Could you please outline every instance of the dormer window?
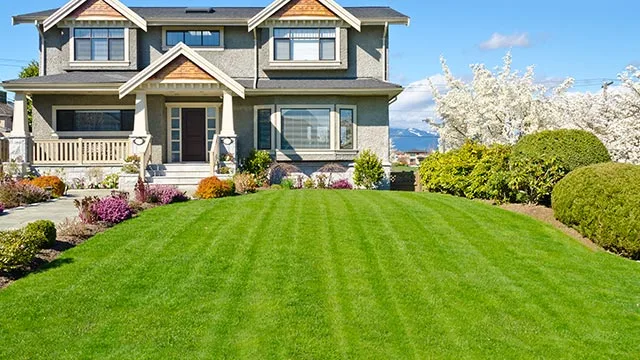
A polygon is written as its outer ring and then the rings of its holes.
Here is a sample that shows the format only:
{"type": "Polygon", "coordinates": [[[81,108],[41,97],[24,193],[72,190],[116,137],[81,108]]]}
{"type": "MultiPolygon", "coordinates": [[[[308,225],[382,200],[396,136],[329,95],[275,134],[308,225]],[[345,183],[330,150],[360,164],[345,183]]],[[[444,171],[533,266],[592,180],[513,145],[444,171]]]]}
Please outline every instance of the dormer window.
{"type": "Polygon", "coordinates": [[[125,28],[74,28],[74,49],[75,53],[74,58],[75,61],[125,61],[125,28]]]}
{"type": "Polygon", "coordinates": [[[222,28],[203,28],[187,29],[165,28],[163,37],[163,48],[166,50],[182,42],[188,46],[191,47],[202,50],[223,50],[223,33],[222,28]]]}
{"type": "Polygon", "coordinates": [[[273,58],[276,61],[336,61],[336,28],[273,28],[274,51],[273,58]]]}

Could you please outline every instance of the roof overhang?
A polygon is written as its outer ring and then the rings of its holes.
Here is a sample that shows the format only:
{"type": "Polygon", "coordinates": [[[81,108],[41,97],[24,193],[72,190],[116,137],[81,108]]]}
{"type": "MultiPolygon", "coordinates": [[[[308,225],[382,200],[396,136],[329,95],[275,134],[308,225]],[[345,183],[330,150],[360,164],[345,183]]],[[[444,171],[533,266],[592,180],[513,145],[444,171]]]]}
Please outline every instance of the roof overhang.
{"type": "Polygon", "coordinates": [[[127,82],[118,88],[120,99],[132,92],[155,74],[180,56],[184,56],[210,75],[223,85],[239,96],[245,98],[245,88],[231,77],[212,64],[188,46],[181,42],[127,82]]]}
{"type": "MultiPolygon", "coordinates": [[[[88,0],[71,0],[43,21],[43,23],[45,33],[71,14],[88,0]]],[[[118,0],[102,0],[113,8],[134,24],[146,32],[147,30],[147,22],[137,14],[118,0]]]]}
{"type": "Polygon", "coordinates": [[[363,88],[359,88],[347,89],[343,88],[329,89],[325,88],[311,89],[285,89],[277,88],[275,89],[247,89],[245,93],[249,96],[265,96],[288,95],[316,95],[320,96],[329,94],[334,95],[366,96],[387,96],[392,99],[400,94],[405,90],[402,88],[385,88],[381,89],[363,88]]]}
{"type": "MultiPolygon", "coordinates": [[[[292,0],[276,0],[248,21],[248,30],[251,32],[271,17],[292,0]]],[[[325,6],[340,18],[358,31],[361,31],[361,21],[348,11],[333,0],[316,0],[325,6]]]]}
{"type": "Polygon", "coordinates": [[[57,93],[77,93],[84,94],[89,93],[112,94],[118,94],[118,89],[121,84],[117,83],[93,83],[89,84],[83,83],[79,83],[75,84],[71,83],[59,84],[38,84],[2,83],[2,88],[7,91],[22,93],[38,94],[57,93]]]}

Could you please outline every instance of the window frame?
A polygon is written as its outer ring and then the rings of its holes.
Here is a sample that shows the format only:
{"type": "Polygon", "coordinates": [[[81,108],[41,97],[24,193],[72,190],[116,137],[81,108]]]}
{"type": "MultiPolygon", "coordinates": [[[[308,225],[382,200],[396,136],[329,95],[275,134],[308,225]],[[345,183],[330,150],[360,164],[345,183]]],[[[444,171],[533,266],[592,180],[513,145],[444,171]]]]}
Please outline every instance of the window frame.
{"type": "Polygon", "coordinates": [[[128,67],[130,64],[130,27],[121,25],[113,26],[106,25],[102,26],[82,25],[83,26],[68,27],[69,35],[69,65],[72,67],[128,67]],[[104,29],[108,30],[113,29],[122,29],[124,32],[124,60],[76,60],[76,44],[75,29],[88,29],[92,30],[97,29],[104,29]]]}
{"type": "Polygon", "coordinates": [[[259,136],[258,131],[259,127],[258,118],[258,114],[260,110],[271,110],[270,124],[271,123],[270,137],[271,143],[269,149],[263,149],[261,150],[273,151],[276,147],[276,118],[277,120],[276,111],[276,105],[259,105],[254,107],[254,148],[259,150],[259,136]]]}
{"type": "Polygon", "coordinates": [[[357,136],[358,122],[357,105],[349,105],[337,104],[336,107],[336,149],[346,151],[358,150],[357,136]],[[353,122],[352,126],[353,128],[352,132],[353,136],[352,142],[353,148],[351,149],[342,149],[341,138],[341,127],[342,129],[341,120],[341,110],[351,110],[353,113],[353,122]]]}
{"type": "Polygon", "coordinates": [[[276,66],[310,67],[316,67],[320,68],[327,67],[335,67],[340,65],[342,57],[341,48],[342,32],[341,27],[337,26],[318,24],[306,25],[299,25],[279,24],[275,25],[269,26],[269,43],[270,53],[269,60],[271,65],[276,66]],[[323,38],[319,37],[318,40],[319,49],[318,60],[293,60],[293,48],[290,41],[289,50],[290,54],[289,55],[290,60],[280,60],[276,59],[276,41],[285,39],[275,38],[275,29],[318,29],[319,32],[322,29],[335,29],[335,45],[334,60],[320,60],[320,56],[322,53],[322,48],[321,44],[323,38]]]}
{"type": "Polygon", "coordinates": [[[59,105],[54,105],[52,108],[52,127],[56,136],[71,137],[102,138],[103,137],[128,137],[133,131],[57,131],[57,111],[67,111],[71,110],[75,111],[121,110],[119,111],[130,110],[134,110],[134,123],[135,121],[135,105],[59,105]]]}
{"type": "Polygon", "coordinates": [[[219,32],[220,42],[219,46],[198,46],[186,45],[197,51],[223,51],[225,46],[224,35],[224,27],[215,27],[217,26],[209,27],[200,26],[196,27],[172,26],[166,26],[162,28],[162,49],[165,51],[169,50],[175,46],[173,45],[167,45],[167,32],[176,31],[186,32],[189,31],[206,31],[219,32]]]}

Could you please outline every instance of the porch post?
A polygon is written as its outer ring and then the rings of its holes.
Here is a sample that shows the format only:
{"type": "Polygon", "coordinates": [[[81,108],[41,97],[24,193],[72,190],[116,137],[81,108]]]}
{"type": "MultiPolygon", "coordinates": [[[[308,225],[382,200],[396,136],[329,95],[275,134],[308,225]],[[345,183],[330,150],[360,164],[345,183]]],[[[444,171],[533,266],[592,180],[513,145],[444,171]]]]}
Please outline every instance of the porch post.
{"type": "Polygon", "coordinates": [[[146,138],[149,134],[147,103],[147,94],[144,92],[136,92],[134,124],[134,129],[130,136],[132,153],[137,154],[143,150],[145,144],[139,145],[140,141],[135,139],[146,138]]]}
{"type": "Polygon", "coordinates": [[[20,164],[30,163],[31,159],[30,155],[31,149],[31,137],[29,133],[29,128],[27,110],[27,97],[25,93],[15,93],[14,110],[12,126],[12,130],[9,136],[9,159],[20,164]]]}
{"type": "Polygon", "coordinates": [[[233,103],[233,95],[229,92],[225,90],[223,93],[223,103],[221,123],[221,127],[219,136],[220,146],[220,155],[225,156],[224,166],[230,169],[232,173],[235,173],[237,161],[237,137],[234,126],[233,103]]]}

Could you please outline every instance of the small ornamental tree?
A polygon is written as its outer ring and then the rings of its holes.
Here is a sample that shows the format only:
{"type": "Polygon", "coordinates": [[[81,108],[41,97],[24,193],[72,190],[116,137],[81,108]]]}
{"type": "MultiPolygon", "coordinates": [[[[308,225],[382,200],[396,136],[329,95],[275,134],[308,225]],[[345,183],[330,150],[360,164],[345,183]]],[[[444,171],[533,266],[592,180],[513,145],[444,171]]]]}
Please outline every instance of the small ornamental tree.
{"type": "Polygon", "coordinates": [[[385,175],[381,159],[369,149],[367,149],[360,153],[360,154],[355,160],[354,182],[356,186],[364,188],[369,190],[377,188],[383,180],[385,175]]]}

